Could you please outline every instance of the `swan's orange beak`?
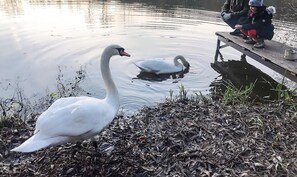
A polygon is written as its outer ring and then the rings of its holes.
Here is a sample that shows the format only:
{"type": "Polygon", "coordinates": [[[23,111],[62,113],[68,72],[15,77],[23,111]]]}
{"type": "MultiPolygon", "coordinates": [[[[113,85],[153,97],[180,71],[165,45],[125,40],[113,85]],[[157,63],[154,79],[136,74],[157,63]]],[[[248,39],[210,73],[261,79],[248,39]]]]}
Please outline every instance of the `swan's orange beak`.
{"type": "Polygon", "coordinates": [[[123,49],[121,52],[120,50],[120,56],[125,56],[130,57],[130,54],[126,53],[123,49]]]}

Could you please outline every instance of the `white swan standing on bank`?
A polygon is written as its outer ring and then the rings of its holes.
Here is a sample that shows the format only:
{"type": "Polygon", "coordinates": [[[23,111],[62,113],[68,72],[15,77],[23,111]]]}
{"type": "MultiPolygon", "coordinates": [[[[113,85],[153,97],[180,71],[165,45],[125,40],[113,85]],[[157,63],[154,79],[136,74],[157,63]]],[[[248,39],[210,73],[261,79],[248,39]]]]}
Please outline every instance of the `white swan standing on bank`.
{"type": "Polygon", "coordinates": [[[101,56],[101,71],[106,89],[106,96],[104,99],[100,99],[89,97],[74,97],[62,98],[55,101],[46,111],[41,114],[37,120],[34,135],[19,146],[10,151],[27,152],[31,152],[50,146],[67,143],[68,142],[87,139],[92,137],[99,133],[104,128],[111,123],[118,111],[119,107],[119,98],[117,89],[112,79],[109,64],[110,58],[114,55],[127,56],[131,56],[123,50],[125,49],[118,45],[111,45],[106,47],[101,56]]]}
{"type": "Polygon", "coordinates": [[[184,70],[184,69],[188,69],[190,66],[190,65],[186,59],[181,55],[177,55],[173,60],[173,63],[161,58],[159,58],[144,60],[138,61],[134,63],[142,72],[153,73],[158,74],[156,75],[163,74],[167,74],[180,72],[184,70]],[[181,63],[179,61],[180,59],[181,63]]]}

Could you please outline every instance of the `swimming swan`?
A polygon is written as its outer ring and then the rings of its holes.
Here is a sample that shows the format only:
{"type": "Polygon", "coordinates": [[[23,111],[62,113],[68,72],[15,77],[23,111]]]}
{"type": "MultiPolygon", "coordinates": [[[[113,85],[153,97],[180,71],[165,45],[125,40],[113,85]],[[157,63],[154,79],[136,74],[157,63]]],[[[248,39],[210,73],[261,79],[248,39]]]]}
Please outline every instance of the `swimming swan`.
{"type": "Polygon", "coordinates": [[[164,59],[160,58],[151,59],[147,60],[138,61],[134,63],[142,72],[153,73],[158,74],[156,75],[163,74],[167,74],[180,72],[184,70],[184,69],[188,69],[190,65],[182,55],[178,55],[173,59],[173,63],[170,62],[164,59]],[[182,62],[181,64],[179,61],[179,60],[182,62]]]}
{"type": "Polygon", "coordinates": [[[10,151],[25,152],[32,152],[50,146],[62,144],[73,141],[88,139],[96,135],[104,128],[112,122],[119,108],[119,97],[117,89],[112,79],[109,64],[110,58],[115,55],[125,56],[129,57],[130,55],[123,50],[125,49],[118,45],[111,45],[106,47],[101,56],[101,71],[106,89],[106,95],[104,99],[100,99],[82,96],[83,97],[75,97],[61,98],[55,101],[46,111],[41,114],[37,120],[34,135],[19,146],[10,151]]]}

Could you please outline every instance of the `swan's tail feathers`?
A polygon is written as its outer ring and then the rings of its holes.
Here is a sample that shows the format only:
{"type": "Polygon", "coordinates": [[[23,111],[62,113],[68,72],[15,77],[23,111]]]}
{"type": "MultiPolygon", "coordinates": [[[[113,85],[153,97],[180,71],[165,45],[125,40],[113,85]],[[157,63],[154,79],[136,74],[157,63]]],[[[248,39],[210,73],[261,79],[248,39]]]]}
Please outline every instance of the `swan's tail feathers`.
{"type": "Polygon", "coordinates": [[[142,69],[138,64],[138,63],[133,62],[134,65],[140,69],[142,69]]]}
{"type": "Polygon", "coordinates": [[[137,66],[141,71],[145,72],[149,71],[147,69],[140,66],[136,63],[134,63],[136,67],[137,66]]]}
{"type": "Polygon", "coordinates": [[[18,152],[22,152],[27,153],[36,151],[46,147],[54,145],[61,144],[65,142],[66,142],[67,138],[63,137],[58,137],[43,139],[37,139],[39,138],[35,136],[37,135],[34,135],[19,146],[11,150],[12,151],[18,152]]]}

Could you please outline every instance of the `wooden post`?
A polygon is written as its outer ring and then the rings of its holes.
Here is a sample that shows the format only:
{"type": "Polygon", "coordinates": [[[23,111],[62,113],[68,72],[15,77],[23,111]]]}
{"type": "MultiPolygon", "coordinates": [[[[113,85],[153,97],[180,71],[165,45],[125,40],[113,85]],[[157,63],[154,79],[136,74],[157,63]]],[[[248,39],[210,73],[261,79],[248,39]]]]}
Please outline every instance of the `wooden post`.
{"type": "Polygon", "coordinates": [[[220,41],[218,37],[217,42],[217,46],[215,55],[214,60],[214,62],[217,62],[218,61],[218,57],[220,50],[219,52],[220,48],[220,41]]]}
{"type": "Polygon", "coordinates": [[[246,61],[244,62],[248,61],[246,59],[246,54],[242,54],[241,57],[241,61],[246,61]]]}
{"type": "MultiPolygon", "coordinates": [[[[258,62],[264,65],[295,82],[297,82],[297,62],[284,59],[284,53],[285,49],[292,48],[288,46],[275,41],[271,41],[267,40],[266,45],[264,49],[259,49],[255,48],[251,45],[244,43],[241,37],[231,35],[227,32],[216,32],[217,37],[218,35],[217,46],[214,60],[217,62],[219,55],[223,59],[220,49],[225,47],[230,46],[242,53],[241,60],[246,61],[246,55],[258,62]],[[226,43],[225,45],[221,45],[220,42],[226,43]]],[[[293,48],[295,50],[297,49],[293,48]]]]}

